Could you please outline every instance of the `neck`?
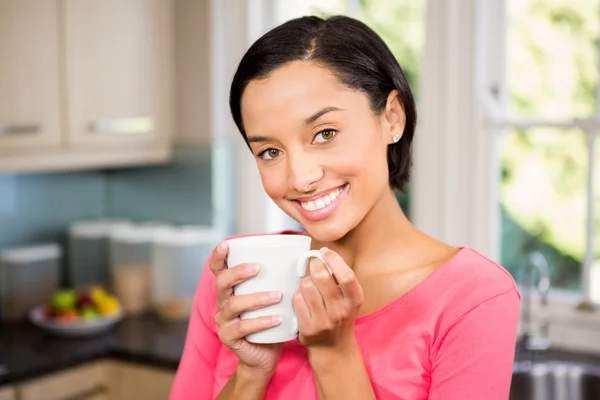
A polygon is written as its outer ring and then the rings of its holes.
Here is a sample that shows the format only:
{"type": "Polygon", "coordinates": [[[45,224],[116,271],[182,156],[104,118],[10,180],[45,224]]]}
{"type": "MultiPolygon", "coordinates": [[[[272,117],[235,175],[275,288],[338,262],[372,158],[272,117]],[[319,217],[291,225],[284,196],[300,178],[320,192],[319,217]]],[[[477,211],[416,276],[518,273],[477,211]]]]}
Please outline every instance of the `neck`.
{"type": "Polygon", "coordinates": [[[407,219],[396,199],[393,191],[389,189],[356,227],[342,238],[334,242],[319,244],[330,248],[340,254],[357,275],[363,273],[362,267],[367,266],[369,273],[380,272],[368,267],[375,265],[381,266],[377,270],[385,268],[385,260],[394,253],[402,252],[408,255],[413,243],[419,239],[420,234],[407,219]]]}

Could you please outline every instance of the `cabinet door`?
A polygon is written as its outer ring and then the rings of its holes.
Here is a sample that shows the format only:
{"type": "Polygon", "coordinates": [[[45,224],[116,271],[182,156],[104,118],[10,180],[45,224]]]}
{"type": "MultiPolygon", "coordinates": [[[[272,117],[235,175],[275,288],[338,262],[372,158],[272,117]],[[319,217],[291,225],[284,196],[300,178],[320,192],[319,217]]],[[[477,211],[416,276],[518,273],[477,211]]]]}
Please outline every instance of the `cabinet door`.
{"type": "Polygon", "coordinates": [[[14,388],[12,387],[0,387],[0,400],[16,400],[14,388]]]}
{"type": "Polygon", "coordinates": [[[34,149],[59,148],[61,144],[58,39],[57,4],[55,0],[0,0],[0,154],[8,154],[12,155],[34,149]]]}
{"type": "Polygon", "coordinates": [[[99,361],[66,370],[45,376],[26,382],[17,386],[17,398],[20,400],[60,400],[73,398],[98,399],[106,398],[106,390],[108,390],[108,365],[103,361],[99,361]]]}
{"type": "Polygon", "coordinates": [[[159,400],[168,399],[175,376],[175,372],[173,371],[154,368],[123,362],[115,361],[111,363],[109,370],[110,378],[109,396],[111,400],[128,400],[132,399],[159,400]]]}
{"type": "Polygon", "coordinates": [[[172,0],[63,0],[67,112],[67,141],[71,147],[87,147],[96,150],[105,146],[121,147],[143,143],[166,142],[171,134],[172,82],[172,0]]]}

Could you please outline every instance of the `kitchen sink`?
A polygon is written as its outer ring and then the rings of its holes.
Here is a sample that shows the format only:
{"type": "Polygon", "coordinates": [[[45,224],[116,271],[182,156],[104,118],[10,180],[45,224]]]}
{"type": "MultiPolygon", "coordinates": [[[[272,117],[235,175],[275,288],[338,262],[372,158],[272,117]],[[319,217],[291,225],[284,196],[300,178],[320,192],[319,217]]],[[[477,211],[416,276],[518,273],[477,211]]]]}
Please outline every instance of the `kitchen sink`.
{"type": "Polygon", "coordinates": [[[514,366],[509,400],[600,400],[600,367],[587,364],[557,361],[536,362],[526,361],[517,362],[514,366]]]}

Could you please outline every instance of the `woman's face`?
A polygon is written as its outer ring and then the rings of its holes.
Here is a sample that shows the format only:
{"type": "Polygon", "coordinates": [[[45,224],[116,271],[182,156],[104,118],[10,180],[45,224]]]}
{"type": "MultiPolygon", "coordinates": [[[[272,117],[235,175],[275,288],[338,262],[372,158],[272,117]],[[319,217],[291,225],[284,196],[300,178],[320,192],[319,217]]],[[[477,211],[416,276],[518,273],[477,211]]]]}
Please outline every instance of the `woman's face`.
{"type": "Polygon", "coordinates": [[[265,79],[250,81],[242,97],[242,117],[245,130],[257,163],[265,191],[280,208],[304,227],[311,236],[320,241],[335,241],[356,227],[389,189],[386,152],[393,135],[402,133],[404,126],[404,114],[394,91],[388,99],[386,110],[380,115],[373,113],[366,94],[343,86],[328,69],[306,61],[296,61],[280,67],[265,79]]]}

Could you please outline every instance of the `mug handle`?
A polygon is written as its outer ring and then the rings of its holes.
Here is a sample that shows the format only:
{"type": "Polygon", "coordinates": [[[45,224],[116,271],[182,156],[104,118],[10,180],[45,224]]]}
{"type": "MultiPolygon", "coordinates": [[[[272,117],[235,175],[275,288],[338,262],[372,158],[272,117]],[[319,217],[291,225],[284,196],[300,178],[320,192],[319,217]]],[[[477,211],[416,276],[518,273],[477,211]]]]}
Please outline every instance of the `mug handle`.
{"type": "MultiPolygon", "coordinates": [[[[311,250],[299,257],[296,270],[299,278],[301,278],[305,276],[307,272],[310,258],[317,258],[326,265],[328,270],[332,274],[331,269],[327,265],[322,256],[319,250],[311,250]]],[[[291,323],[292,332],[298,333],[299,330],[297,318],[294,316],[292,319],[292,325],[291,323]]]]}
{"type": "Polygon", "coordinates": [[[306,275],[308,268],[310,258],[317,258],[326,265],[326,264],[319,250],[311,250],[299,257],[297,264],[297,273],[299,277],[303,277],[306,275]]]}

